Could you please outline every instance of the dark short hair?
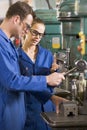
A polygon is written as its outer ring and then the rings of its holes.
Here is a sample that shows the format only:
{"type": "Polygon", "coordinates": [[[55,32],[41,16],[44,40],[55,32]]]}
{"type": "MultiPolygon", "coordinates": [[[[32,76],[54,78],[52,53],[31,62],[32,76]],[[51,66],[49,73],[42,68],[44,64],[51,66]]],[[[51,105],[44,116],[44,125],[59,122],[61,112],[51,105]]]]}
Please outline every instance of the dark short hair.
{"type": "Polygon", "coordinates": [[[43,20],[38,17],[35,17],[33,21],[31,26],[32,26],[37,23],[42,24],[45,26],[45,24],[43,20]]]}
{"type": "Polygon", "coordinates": [[[31,14],[33,18],[35,18],[35,14],[31,6],[30,6],[25,2],[24,2],[19,1],[15,3],[10,6],[6,14],[6,18],[11,18],[12,16],[19,15],[21,20],[24,20],[25,19],[27,15],[31,14]]]}

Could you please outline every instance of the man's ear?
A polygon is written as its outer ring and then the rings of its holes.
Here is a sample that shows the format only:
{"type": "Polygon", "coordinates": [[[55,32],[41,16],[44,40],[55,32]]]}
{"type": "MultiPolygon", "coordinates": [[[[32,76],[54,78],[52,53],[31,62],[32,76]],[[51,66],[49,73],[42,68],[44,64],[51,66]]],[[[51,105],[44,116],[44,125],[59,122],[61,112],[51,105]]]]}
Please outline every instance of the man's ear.
{"type": "Polygon", "coordinates": [[[20,22],[20,16],[19,15],[15,15],[14,17],[13,15],[13,21],[15,24],[20,22]]]}

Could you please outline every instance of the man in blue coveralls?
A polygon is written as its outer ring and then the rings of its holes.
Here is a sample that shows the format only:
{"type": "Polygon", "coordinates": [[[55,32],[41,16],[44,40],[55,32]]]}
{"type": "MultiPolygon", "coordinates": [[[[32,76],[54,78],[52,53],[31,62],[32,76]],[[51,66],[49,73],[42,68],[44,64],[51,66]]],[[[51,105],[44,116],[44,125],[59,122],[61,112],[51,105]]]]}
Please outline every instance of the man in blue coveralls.
{"type": "MultiPolygon", "coordinates": [[[[25,121],[25,114],[24,95],[24,91],[46,91],[47,85],[48,83],[50,86],[54,86],[60,84],[60,83],[64,78],[64,74],[60,73],[53,73],[48,76],[29,76],[31,77],[21,75],[20,72],[18,58],[17,52],[15,48],[10,39],[13,36],[18,36],[27,31],[28,28],[29,30],[29,24],[31,25],[33,20],[34,14],[33,10],[32,9],[29,5],[24,2],[21,2],[19,1],[10,6],[6,14],[6,16],[2,23],[0,27],[0,130],[23,130],[25,121]]],[[[47,92],[47,99],[45,100],[48,100],[48,98],[54,99],[51,94],[47,92]]],[[[58,99],[61,100],[63,99],[58,99]]]]}

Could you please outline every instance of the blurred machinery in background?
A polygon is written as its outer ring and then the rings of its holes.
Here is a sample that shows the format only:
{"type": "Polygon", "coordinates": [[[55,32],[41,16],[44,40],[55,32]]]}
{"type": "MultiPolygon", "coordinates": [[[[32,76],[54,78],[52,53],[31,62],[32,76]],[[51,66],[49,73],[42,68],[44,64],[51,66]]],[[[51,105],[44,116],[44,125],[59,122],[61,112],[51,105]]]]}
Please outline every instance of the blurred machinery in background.
{"type": "Polygon", "coordinates": [[[54,129],[52,130],[58,130],[62,128],[64,128],[61,130],[76,130],[86,130],[87,128],[87,78],[87,0],[56,0],[56,17],[55,15],[51,15],[52,13],[49,11],[45,14],[49,14],[47,18],[49,19],[50,14],[51,17],[48,21],[45,19],[44,20],[46,24],[46,35],[44,39],[44,42],[42,42],[42,46],[44,43],[44,47],[50,49],[53,53],[56,52],[57,63],[61,66],[60,67],[58,71],[62,72],[65,71],[65,80],[58,87],[54,88],[54,93],[59,96],[67,97],[71,101],[60,104],[59,109],[60,107],[60,113],[58,114],[52,113],[42,113],[42,116],[45,121],[54,129]],[[58,20],[51,19],[55,17],[58,20]]]}
{"type": "MultiPolygon", "coordinates": [[[[87,0],[56,0],[56,11],[55,9],[51,10],[36,10],[36,15],[43,19],[46,25],[46,34],[44,38],[42,39],[41,44],[48,49],[50,49],[54,54],[56,51],[57,57],[57,62],[60,66],[60,69],[59,69],[62,73],[64,70],[67,74],[66,73],[66,78],[64,82],[59,86],[58,87],[65,89],[63,90],[68,90],[72,93],[71,100],[79,101],[78,102],[79,104],[85,108],[86,108],[87,92],[87,68],[87,44],[86,46],[87,38],[87,0]],[[68,72],[69,70],[69,73],[67,73],[68,72]],[[85,107],[84,106],[85,103],[85,107]]],[[[79,112],[87,114],[86,109],[80,109],[79,112]]]]}
{"type": "Polygon", "coordinates": [[[72,94],[72,100],[78,100],[78,102],[84,107],[80,107],[79,112],[80,113],[82,113],[87,114],[86,110],[87,108],[87,85],[86,81],[87,77],[86,78],[87,74],[86,75],[87,71],[87,53],[86,49],[87,47],[86,43],[87,29],[86,30],[87,24],[87,9],[86,11],[87,5],[87,1],[85,0],[57,0],[56,2],[57,14],[57,18],[59,22],[60,20],[61,26],[61,49],[65,49],[68,53],[67,55],[66,53],[67,60],[66,62],[68,67],[66,68],[69,69],[70,69],[76,66],[76,69],[66,76],[66,80],[65,83],[64,88],[70,90],[72,94]]]}

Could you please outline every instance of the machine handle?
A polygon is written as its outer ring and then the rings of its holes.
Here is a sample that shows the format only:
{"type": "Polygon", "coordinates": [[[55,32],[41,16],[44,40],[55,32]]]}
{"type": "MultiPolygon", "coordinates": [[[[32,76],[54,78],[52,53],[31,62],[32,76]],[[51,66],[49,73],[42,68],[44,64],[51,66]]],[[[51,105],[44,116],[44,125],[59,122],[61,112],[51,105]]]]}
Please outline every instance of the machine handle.
{"type": "Polygon", "coordinates": [[[77,69],[77,67],[75,67],[71,69],[64,74],[64,76],[68,75],[69,73],[77,69]]]}

